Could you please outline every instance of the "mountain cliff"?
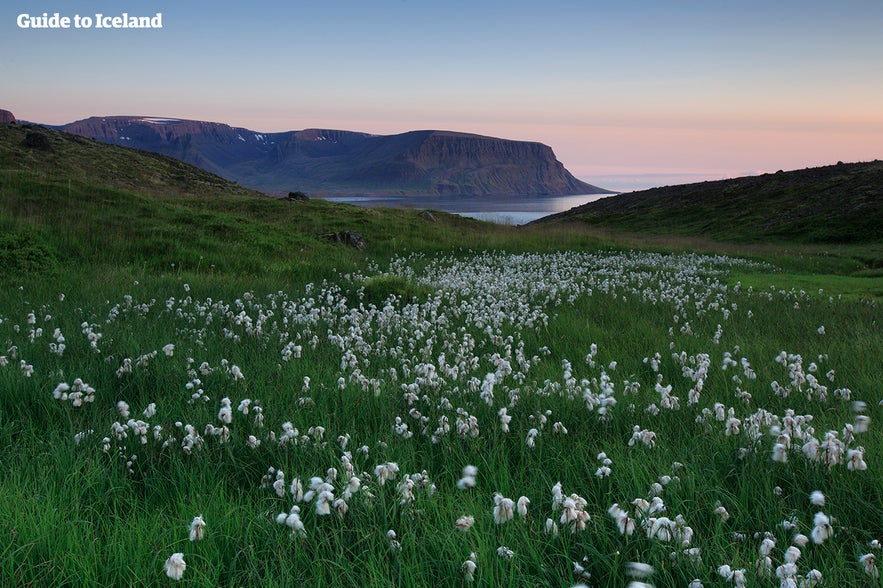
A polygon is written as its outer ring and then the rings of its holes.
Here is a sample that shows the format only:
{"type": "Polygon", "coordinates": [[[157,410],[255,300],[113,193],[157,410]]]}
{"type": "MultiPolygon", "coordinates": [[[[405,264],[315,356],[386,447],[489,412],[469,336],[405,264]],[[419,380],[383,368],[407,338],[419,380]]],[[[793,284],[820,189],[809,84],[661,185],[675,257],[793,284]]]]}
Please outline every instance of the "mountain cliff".
{"type": "Polygon", "coordinates": [[[17,122],[12,112],[5,110],[0,109],[0,124],[5,124],[17,122]]]}
{"type": "Polygon", "coordinates": [[[220,123],[152,117],[93,117],[56,128],[104,142],[165,154],[251,188],[271,192],[303,191],[316,195],[347,194],[410,195],[534,196],[603,193],[607,191],[578,180],[567,171],[548,146],[535,142],[515,141],[464,133],[431,130],[415,131],[393,135],[379,135],[339,130],[311,129],[273,133],[261,133],[220,123]]]}

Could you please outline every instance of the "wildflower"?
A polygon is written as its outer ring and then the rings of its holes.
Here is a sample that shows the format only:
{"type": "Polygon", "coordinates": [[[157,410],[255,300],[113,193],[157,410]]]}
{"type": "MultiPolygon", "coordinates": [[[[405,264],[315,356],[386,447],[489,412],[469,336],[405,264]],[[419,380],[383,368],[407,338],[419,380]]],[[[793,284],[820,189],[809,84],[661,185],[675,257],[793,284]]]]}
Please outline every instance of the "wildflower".
{"type": "Polygon", "coordinates": [[[781,443],[777,443],[773,446],[772,459],[775,462],[781,463],[785,463],[788,461],[787,446],[781,443]]]}
{"type": "Polygon", "coordinates": [[[234,381],[238,381],[244,379],[244,375],[241,370],[237,365],[232,365],[230,369],[231,373],[233,377],[234,381]]]}
{"type": "Polygon", "coordinates": [[[809,538],[805,535],[800,533],[796,533],[792,538],[792,542],[795,546],[799,547],[803,547],[809,543],[809,538]]]}
{"type": "Polygon", "coordinates": [[[862,555],[858,558],[859,562],[863,567],[865,573],[869,576],[875,579],[879,578],[879,570],[876,563],[876,556],[872,553],[867,553],[862,555]]]}
{"type": "Polygon", "coordinates": [[[128,419],[130,414],[129,411],[129,405],[123,400],[118,401],[116,406],[119,413],[122,418],[128,419]]]}
{"type": "Polygon", "coordinates": [[[517,511],[520,516],[525,517],[528,515],[528,507],[531,501],[525,496],[521,496],[517,501],[517,511]]]}
{"type": "Polygon", "coordinates": [[[626,575],[635,578],[641,578],[641,579],[650,577],[655,571],[653,567],[648,564],[637,562],[630,562],[626,564],[626,575]]]}
{"type": "Polygon", "coordinates": [[[477,569],[476,561],[477,557],[473,551],[467,560],[463,564],[461,568],[464,574],[464,577],[467,582],[474,582],[474,575],[477,569]]]}
{"type": "Polygon", "coordinates": [[[395,479],[396,476],[399,470],[397,463],[393,462],[386,462],[375,467],[374,474],[377,478],[380,485],[384,485],[387,480],[395,479]]]}
{"type": "Polygon", "coordinates": [[[467,515],[465,515],[458,518],[455,523],[455,527],[459,530],[464,532],[469,530],[475,522],[474,517],[467,515]]]}
{"type": "Polygon", "coordinates": [[[824,507],[825,503],[825,498],[824,494],[820,491],[816,490],[810,494],[810,500],[811,504],[816,505],[814,506],[824,507]]]}
{"type": "Polygon", "coordinates": [[[821,512],[817,512],[814,517],[814,527],[811,533],[812,538],[814,543],[821,544],[833,534],[833,530],[831,526],[829,517],[821,512]]]}
{"type": "Polygon", "coordinates": [[[861,446],[854,449],[847,450],[847,469],[854,471],[867,470],[867,465],[863,460],[864,450],[861,446]]]}
{"type": "Polygon", "coordinates": [[[397,533],[391,529],[387,531],[386,536],[391,548],[395,551],[401,551],[401,543],[397,539],[397,533]]]}
{"type": "Polygon", "coordinates": [[[515,555],[514,551],[505,546],[501,546],[497,548],[497,555],[503,559],[511,560],[515,555]]]}
{"type": "Polygon", "coordinates": [[[229,398],[225,397],[221,400],[221,407],[218,413],[218,420],[226,424],[230,424],[232,421],[232,411],[231,402],[229,398]]]}
{"type": "Polygon", "coordinates": [[[511,499],[503,497],[501,493],[494,493],[494,501],[495,505],[493,510],[494,522],[499,525],[511,520],[514,516],[514,509],[515,503],[511,499]]]}
{"type": "Polygon", "coordinates": [[[556,522],[550,518],[547,518],[544,524],[544,529],[546,534],[550,534],[555,537],[557,537],[559,532],[558,526],[556,522]]]}
{"type": "Polygon", "coordinates": [[[477,474],[477,467],[470,465],[466,465],[462,471],[462,476],[457,484],[457,488],[463,490],[472,488],[476,486],[476,481],[475,477],[477,474]]]}
{"type": "Polygon", "coordinates": [[[797,560],[801,557],[801,552],[797,547],[793,546],[789,546],[786,550],[783,557],[785,562],[788,563],[796,564],[797,560]]]}
{"type": "Polygon", "coordinates": [[[719,516],[722,522],[729,520],[730,516],[725,507],[720,505],[714,510],[714,514],[719,516]]]}
{"type": "Polygon", "coordinates": [[[186,564],[183,557],[183,553],[174,553],[165,561],[165,572],[168,577],[176,581],[182,578],[186,568],[186,564]]]}
{"type": "Polygon", "coordinates": [[[168,357],[172,357],[174,353],[175,345],[170,343],[162,347],[162,350],[164,354],[168,357]]]}
{"type": "Polygon", "coordinates": [[[205,531],[206,524],[201,515],[197,515],[192,521],[189,528],[189,539],[193,542],[203,539],[205,531]]]}

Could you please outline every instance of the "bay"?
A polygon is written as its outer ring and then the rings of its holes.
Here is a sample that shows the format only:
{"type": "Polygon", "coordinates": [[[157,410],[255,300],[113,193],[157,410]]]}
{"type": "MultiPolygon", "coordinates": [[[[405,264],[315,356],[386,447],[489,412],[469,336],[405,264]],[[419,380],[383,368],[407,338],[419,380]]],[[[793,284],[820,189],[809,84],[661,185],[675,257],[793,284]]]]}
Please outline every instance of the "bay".
{"type": "Polygon", "coordinates": [[[580,205],[615,195],[616,194],[582,194],[584,195],[561,196],[482,197],[464,196],[449,197],[443,196],[366,196],[354,195],[325,197],[326,200],[368,207],[380,207],[436,210],[501,224],[521,225],[558,212],[563,212],[580,205]]]}

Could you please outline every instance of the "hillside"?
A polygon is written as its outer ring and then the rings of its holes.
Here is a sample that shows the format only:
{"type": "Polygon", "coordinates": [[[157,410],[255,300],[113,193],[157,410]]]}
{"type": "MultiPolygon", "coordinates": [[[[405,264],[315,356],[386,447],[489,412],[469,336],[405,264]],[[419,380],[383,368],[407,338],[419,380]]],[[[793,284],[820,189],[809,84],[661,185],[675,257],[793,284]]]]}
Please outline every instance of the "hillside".
{"type": "Polygon", "coordinates": [[[556,158],[551,148],[540,143],[508,140],[456,132],[427,130],[386,136],[338,130],[312,129],[274,133],[263,133],[213,122],[147,117],[116,116],[88,118],[58,128],[67,132],[109,143],[161,153],[199,167],[246,186],[267,192],[303,191],[313,195],[351,194],[416,195],[565,195],[607,192],[574,178],[556,158]]]}
{"type": "Polygon", "coordinates": [[[644,234],[697,236],[719,241],[750,242],[845,243],[877,243],[883,241],[883,161],[843,164],[733,179],[657,188],[609,197],[534,222],[541,226],[574,222],[621,231],[644,234]]]}
{"type": "MultiPolygon", "coordinates": [[[[239,276],[252,281],[272,275],[277,281],[291,279],[322,279],[365,258],[366,253],[328,240],[327,235],[343,231],[358,231],[368,240],[368,254],[387,255],[406,246],[427,250],[486,246],[512,237],[515,229],[439,212],[421,216],[421,210],[365,208],[318,199],[299,201],[271,198],[164,155],[115,146],[50,129],[28,125],[0,124],[0,281],[58,273],[84,280],[114,280],[120,271],[157,272],[194,272],[206,276],[239,276]]],[[[553,239],[554,232],[544,231],[535,238],[553,239]]]]}

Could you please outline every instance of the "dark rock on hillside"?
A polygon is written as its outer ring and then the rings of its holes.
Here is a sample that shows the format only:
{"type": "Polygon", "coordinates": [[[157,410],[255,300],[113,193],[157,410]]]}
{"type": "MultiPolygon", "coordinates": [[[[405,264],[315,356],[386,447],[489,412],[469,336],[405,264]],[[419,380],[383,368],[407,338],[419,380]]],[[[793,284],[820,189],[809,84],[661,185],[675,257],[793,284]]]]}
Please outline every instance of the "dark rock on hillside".
{"type": "Polygon", "coordinates": [[[14,117],[13,113],[7,110],[0,109],[0,124],[4,124],[15,123],[16,121],[15,117],[14,117]]]}
{"type": "Polygon", "coordinates": [[[566,195],[608,192],[574,178],[556,158],[551,148],[536,142],[515,141],[456,132],[426,130],[385,136],[338,130],[312,129],[274,133],[262,133],[218,123],[149,117],[95,117],[62,126],[60,130],[110,143],[163,153],[249,187],[266,191],[287,193],[287,186],[296,185],[314,195],[338,194],[519,196],[566,195]]]}
{"type": "Polygon", "coordinates": [[[49,139],[44,133],[33,131],[28,131],[21,143],[22,146],[37,150],[51,152],[53,148],[49,139]]]}
{"type": "Polygon", "coordinates": [[[304,201],[309,200],[309,197],[304,193],[300,191],[295,191],[293,192],[289,192],[286,199],[292,201],[304,201]]]}
{"type": "Polygon", "coordinates": [[[363,235],[357,232],[344,230],[339,232],[326,234],[322,237],[329,242],[338,243],[353,247],[359,250],[363,250],[367,249],[367,242],[363,235]]]}

